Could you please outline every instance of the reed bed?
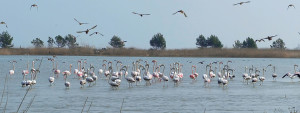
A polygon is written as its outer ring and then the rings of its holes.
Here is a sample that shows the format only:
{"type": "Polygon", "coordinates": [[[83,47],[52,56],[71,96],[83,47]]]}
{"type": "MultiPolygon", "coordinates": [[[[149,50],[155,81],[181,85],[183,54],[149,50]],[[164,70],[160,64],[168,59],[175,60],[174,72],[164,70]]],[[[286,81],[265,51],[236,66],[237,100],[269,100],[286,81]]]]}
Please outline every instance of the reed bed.
{"type": "Polygon", "coordinates": [[[150,57],[221,57],[254,58],[300,58],[300,50],[291,50],[269,49],[225,49],[211,48],[189,49],[180,49],[158,50],[150,50],[131,48],[121,48],[117,49],[113,48],[103,49],[98,49],[90,47],[79,47],[77,48],[70,48],[72,49],[64,48],[4,48],[0,49],[0,55],[28,55],[26,54],[33,55],[58,55],[81,56],[135,56],[139,57],[143,56],[150,57]]]}

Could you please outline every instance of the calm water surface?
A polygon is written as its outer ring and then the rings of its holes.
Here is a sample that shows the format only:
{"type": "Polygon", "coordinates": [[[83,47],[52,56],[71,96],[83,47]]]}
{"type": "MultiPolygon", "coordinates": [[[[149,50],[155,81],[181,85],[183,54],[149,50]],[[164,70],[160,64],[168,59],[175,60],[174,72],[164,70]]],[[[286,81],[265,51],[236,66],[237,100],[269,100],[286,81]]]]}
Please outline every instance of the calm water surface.
{"type": "MultiPolygon", "coordinates": [[[[168,112],[180,113],[187,112],[199,112],[214,113],[261,113],[265,112],[270,113],[285,113],[289,112],[289,108],[295,107],[296,110],[300,110],[300,80],[296,78],[292,80],[289,77],[282,79],[281,76],[288,72],[294,73],[293,65],[299,63],[300,59],[258,58],[196,58],[174,57],[109,57],[87,56],[57,56],[58,68],[62,71],[69,70],[69,64],[73,64],[72,71],[77,67],[77,61],[81,59],[87,59],[88,64],[93,64],[97,71],[102,64],[102,60],[106,59],[110,61],[119,60],[127,65],[131,65],[134,60],[141,59],[151,62],[154,58],[160,64],[165,64],[168,68],[170,63],[179,62],[183,64],[183,69],[184,77],[182,81],[178,86],[174,86],[172,81],[167,82],[168,87],[163,87],[163,83],[154,83],[150,86],[145,86],[145,82],[142,82],[141,85],[129,88],[127,81],[123,79],[120,87],[116,90],[111,88],[105,79],[99,79],[95,85],[90,87],[87,84],[84,88],[80,88],[79,80],[74,78],[74,73],[67,80],[72,83],[70,89],[65,89],[64,82],[62,75],[56,79],[54,85],[50,86],[48,80],[49,76],[52,76],[52,63],[46,59],[48,56],[0,56],[1,67],[0,72],[0,93],[2,97],[5,76],[12,67],[8,61],[13,60],[17,61],[14,75],[8,77],[8,101],[6,112],[16,112],[28,87],[21,87],[22,76],[21,72],[26,68],[26,63],[32,61],[37,58],[45,57],[40,69],[41,71],[37,78],[37,83],[28,93],[20,110],[21,111],[25,110],[32,98],[36,95],[35,99],[28,112],[53,112],[57,113],[61,112],[78,113],[82,110],[86,97],[89,98],[86,106],[84,112],[89,108],[90,102],[93,102],[89,112],[107,112],[114,113],[119,112],[123,97],[125,100],[123,106],[122,112],[126,113],[155,112],[155,113],[168,112]],[[197,65],[197,72],[202,76],[205,72],[205,65],[214,61],[221,61],[226,62],[231,59],[230,67],[235,69],[236,79],[230,80],[227,88],[220,87],[217,83],[217,77],[212,80],[209,87],[204,87],[204,83],[201,77],[194,83],[189,77],[192,65],[197,65]],[[265,67],[269,64],[275,65],[277,69],[276,72],[278,75],[277,81],[273,81],[271,76],[272,72],[271,68],[267,69],[265,82],[261,87],[258,82],[253,88],[252,84],[247,85],[243,82],[242,75],[244,71],[244,65],[249,67],[252,65],[259,68],[265,67]],[[205,61],[204,65],[197,62],[205,61]],[[192,60],[192,63],[187,62],[192,60]]],[[[7,97],[5,92],[3,98],[0,108],[2,113],[7,97]]],[[[169,75],[169,69],[167,68],[164,74],[169,75]]]]}

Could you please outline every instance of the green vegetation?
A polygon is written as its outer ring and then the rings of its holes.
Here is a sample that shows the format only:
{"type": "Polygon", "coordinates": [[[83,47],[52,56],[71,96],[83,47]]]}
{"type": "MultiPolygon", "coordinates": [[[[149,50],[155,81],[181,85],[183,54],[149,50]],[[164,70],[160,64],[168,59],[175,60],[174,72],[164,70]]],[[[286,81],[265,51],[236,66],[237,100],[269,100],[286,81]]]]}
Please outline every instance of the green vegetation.
{"type": "Polygon", "coordinates": [[[217,36],[213,35],[212,35],[206,39],[205,38],[203,35],[200,35],[196,40],[196,46],[199,48],[204,48],[208,47],[217,48],[222,48],[223,46],[223,45],[217,36]]]}
{"type": "Polygon", "coordinates": [[[247,39],[246,37],[246,41],[245,39],[242,44],[239,40],[235,41],[235,45],[234,43],[233,48],[238,48],[236,49],[245,48],[250,48],[257,49],[257,46],[253,38],[248,37],[247,39]]]}
{"type": "Polygon", "coordinates": [[[55,43],[54,39],[50,37],[48,37],[48,41],[46,42],[48,42],[48,46],[49,48],[53,48],[53,47],[55,43]]]}
{"type": "Polygon", "coordinates": [[[35,47],[39,48],[44,46],[44,42],[38,38],[34,39],[31,41],[31,45],[32,43],[35,47]]]}
{"type": "Polygon", "coordinates": [[[10,48],[14,46],[12,43],[13,39],[13,37],[11,37],[9,33],[6,31],[4,33],[3,31],[0,35],[0,46],[3,48],[10,48]]]}
{"type": "Polygon", "coordinates": [[[286,49],[285,44],[282,39],[278,38],[280,39],[278,39],[271,44],[273,45],[269,45],[272,47],[270,48],[277,49],[285,49],[285,47],[286,49]]]}
{"type": "Polygon", "coordinates": [[[116,36],[114,36],[110,39],[112,40],[108,43],[114,48],[123,48],[125,46],[124,41],[122,41],[120,37],[116,36]]]}
{"type": "Polygon", "coordinates": [[[56,43],[54,44],[56,44],[58,48],[62,48],[65,47],[66,43],[66,40],[60,35],[56,36],[55,38],[56,42],[55,40],[56,43]]]}
{"type": "Polygon", "coordinates": [[[158,33],[154,35],[150,41],[150,46],[152,46],[152,48],[156,50],[161,49],[162,49],[162,50],[166,48],[166,42],[162,34],[160,33],[158,33]]]}

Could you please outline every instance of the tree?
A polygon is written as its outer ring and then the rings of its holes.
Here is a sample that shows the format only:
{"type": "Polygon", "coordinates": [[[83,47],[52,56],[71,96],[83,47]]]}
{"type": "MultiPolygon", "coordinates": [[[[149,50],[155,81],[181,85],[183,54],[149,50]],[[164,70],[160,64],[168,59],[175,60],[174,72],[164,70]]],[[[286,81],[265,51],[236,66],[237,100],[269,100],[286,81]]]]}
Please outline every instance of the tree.
{"type": "Polygon", "coordinates": [[[214,48],[222,48],[223,46],[223,45],[220,41],[217,36],[213,35],[212,35],[208,38],[207,38],[206,42],[207,40],[207,46],[210,46],[214,48]]]}
{"type": "Polygon", "coordinates": [[[3,48],[10,48],[14,46],[12,43],[13,37],[11,37],[9,33],[6,31],[7,32],[2,32],[2,34],[0,34],[0,46],[3,48]]]}
{"type": "Polygon", "coordinates": [[[66,45],[70,48],[73,48],[78,46],[78,43],[76,43],[76,37],[72,36],[74,35],[68,34],[67,37],[66,35],[64,40],[66,41],[66,45]]]}
{"type": "Polygon", "coordinates": [[[247,38],[245,38],[247,39],[243,41],[243,48],[257,48],[257,46],[254,40],[255,39],[253,39],[249,37],[247,38]]]}
{"type": "Polygon", "coordinates": [[[59,35],[55,37],[56,43],[56,44],[58,47],[59,48],[65,47],[66,43],[66,40],[61,36],[59,35]]]}
{"type": "Polygon", "coordinates": [[[48,47],[51,48],[52,48],[55,43],[54,39],[50,37],[48,37],[48,42],[47,40],[48,44],[48,47]]]}
{"type": "Polygon", "coordinates": [[[200,35],[196,40],[196,44],[198,48],[208,47],[207,46],[207,42],[204,36],[202,35],[200,35]]]}
{"type": "Polygon", "coordinates": [[[39,48],[44,46],[44,42],[38,38],[34,39],[31,41],[31,45],[32,43],[35,47],[39,48]]]}
{"type": "Polygon", "coordinates": [[[233,48],[235,48],[239,49],[243,47],[243,44],[238,40],[234,42],[236,43],[233,45],[233,48]]]}
{"type": "Polygon", "coordinates": [[[154,35],[150,41],[150,45],[155,49],[165,49],[166,47],[166,42],[162,34],[160,33],[158,33],[154,35]]]}
{"type": "Polygon", "coordinates": [[[272,47],[270,48],[279,49],[285,49],[285,47],[286,49],[285,44],[282,39],[278,38],[280,39],[278,39],[271,44],[273,45],[269,45],[272,47]]]}
{"type": "Polygon", "coordinates": [[[119,37],[114,35],[111,39],[111,41],[109,43],[112,47],[117,48],[121,48],[125,46],[124,42],[126,41],[122,41],[120,37],[119,39],[119,37]]]}

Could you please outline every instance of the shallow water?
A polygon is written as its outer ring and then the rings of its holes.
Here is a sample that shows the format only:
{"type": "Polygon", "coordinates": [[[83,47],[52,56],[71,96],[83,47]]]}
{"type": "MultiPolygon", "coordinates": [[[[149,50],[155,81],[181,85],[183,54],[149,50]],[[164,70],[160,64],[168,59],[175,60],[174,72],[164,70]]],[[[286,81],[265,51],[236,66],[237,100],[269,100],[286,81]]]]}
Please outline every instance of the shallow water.
{"type": "MultiPolygon", "coordinates": [[[[144,80],[140,85],[129,88],[125,79],[122,80],[121,86],[117,89],[112,89],[105,79],[99,79],[96,84],[90,87],[87,84],[84,88],[80,88],[79,80],[75,78],[73,73],[68,79],[71,84],[71,88],[65,89],[64,82],[62,75],[57,78],[53,86],[49,86],[48,77],[52,75],[52,63],[46,59],[48,56],[0,56],[1,67],[0,72],[0,91],[2,96],[5,76],[12,67],[8,61],[13,60],[17,60],[15,74],[8,77],[8,101],[6,112],[16,112],[28,87],[21,87],[22,76],[21,74],[22,70],[26,69],[26,63],[32,61],[37,58],[44,58],[37,78],[37,82],[28,93],[19,111],[25,110],[33,96],[36,96],[34,101],[28,112],[81,112],[87,96],[88,101],[84,110],[86,112],[89,107],[91,102],[93,102],[89,112],[119,112],[124,97],[122,112],[127,113],[154,112],[172,112],[176,113],[191,112],[222,113],[230,113],[234,112],[245,113],[263,113],[261,112],[274,113],[289,112],[289,108],[295,107],[296,110],[300,109],[300,80],[296,78],[292,80],[289,77],[282,79],[281,76],[288,72],[294,73],[293,65],[299,63],[300,59],[258,58],[202,58],[168,57],[110,57],[88,56],[57,56],[58,68],[62,71],[69,70],[69,64],[73,64],[72,71],[77,67],[77,61],[81,59],[87,59],[88,64],[94,64],[96,71],[101,67],[103,58],[110,61],[117,60],[122,61],[124,65],[131,65],[133,61],[140,59],[147,60],[150,64],[153,59],[157,60],[159,64],[165,64],[168,68],[171,63],[178,62],[184,64],[183,69],[184,77],[182,81],[179,85],[175,86],[172,81],[167,82],[168,87],[163,87],[163,82],[154,83],[150,86],[145,86],[144,80]],[[208,87],[205,87],[201,77],[205,72],[205,65],[214,61],[221,61],[225,63],[231,59],[230,67],[235,69],[236,78],[230,80],[228,86],[223,88],[217,84],[217,78],[213,79],[208,87]],[[259,82],[253,86],[250,82],[249,86],[243,82],[242,74],[245,66],[251,67],[251,65],[260,68],[265,67],[270,63],[276,66],[277,80],[273,81],[271,74],[273,73],[270,66],[265,74],[266,80],[260,87],[259,82]],[[192,82],[189,77],[192,65],[197,65],[197,72],[200,76],[197,81],[192,82]],[[204,64],[198,64],[199,61],[205,61],[204,64]],[[187,62],[192,60],[192,63],[187,62]]],[[[0,108],[2,113],[7,98],[5,92],[0,108]]],[[[169,75],[169,68],[166,69],[164,74],[169,75]]],[[[38,66],[38,61],[36,61],[36,69],[38,66]]],[[[149,70],[152,72],[152,68],[149,70]]]]}

